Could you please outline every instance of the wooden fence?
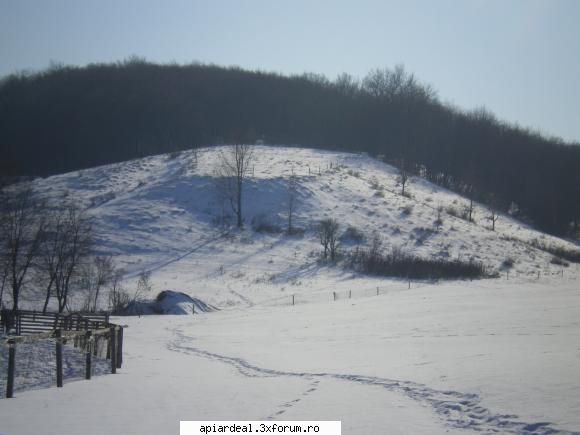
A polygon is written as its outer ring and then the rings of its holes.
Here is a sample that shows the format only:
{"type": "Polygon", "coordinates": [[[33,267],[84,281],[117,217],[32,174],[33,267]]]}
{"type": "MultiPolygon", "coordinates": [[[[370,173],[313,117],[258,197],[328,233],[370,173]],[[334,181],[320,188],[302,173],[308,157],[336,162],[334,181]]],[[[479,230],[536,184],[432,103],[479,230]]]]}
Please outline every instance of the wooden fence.
{"type": "Polygon", "coordinates": [[[85,353],[85,379],[91,379],[92,358],[97,355],[99,344],[106,346],[106,358],[110,360],[111,373],[116,373],[116,369],[122,367],[123,342],[123,327],[109,322],[109,314],[94,314],[72,313],[68,314],[54,313],[44,313],[32,311],[16,311],[2,310],[0,322],[3,332],[6,336],[3,341],[8,348],[8,369],[6,387],[6,398],[13,398],[14,382],[16,367],[16,351],[19,344],[33,344],[45,340],[49,340],[55,344],[56,371],[56,381],[57,387],[63,387],[63,345],[70,344],[85,353]]]}
{"type": "Polygon", "coordinates": [[[0,314],[2,330],[5,334],[20,336],[35,334],[52,331],[59,329],[64,330],[93,330],[106,328],[109,323],[109,317],[108,313],[68,313],[69,314],[20,310],[15,311],[9,310],[2,310],[0,314]]]}

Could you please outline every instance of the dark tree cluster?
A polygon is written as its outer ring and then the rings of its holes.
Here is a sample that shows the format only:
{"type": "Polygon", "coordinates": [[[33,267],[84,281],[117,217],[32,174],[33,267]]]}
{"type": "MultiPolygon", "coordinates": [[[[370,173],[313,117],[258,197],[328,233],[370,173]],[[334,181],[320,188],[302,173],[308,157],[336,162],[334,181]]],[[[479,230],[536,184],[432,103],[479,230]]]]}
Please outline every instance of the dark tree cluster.
{"type": "Polygon", "coordinates": [[[223,143],[253,143],[259,139],[271,144],[289,144],[368,153],[393,163],[404,162],[404,177],[419,175],[448,188],[465,193],[472,199],[489,203],[491,196],[498,211],[507,211],[515,202],[521,217],[526,217],[542,229],[557,234],[578,233],[580,218],[580,146],[501,122],[484,110],[466,112],[440,102],[435,92],[401,67],[371,71],[361,82],[344,73],[332,82],[323,76],[308,74],[289,77],[268,73],[198,64],[184,65],[157,65],[134,58],[114,64],[92,64],[85,67],[55,67],[40,73],[11,75],[0,81],[0,176],[46,175],[149,155],[223,143]]]}

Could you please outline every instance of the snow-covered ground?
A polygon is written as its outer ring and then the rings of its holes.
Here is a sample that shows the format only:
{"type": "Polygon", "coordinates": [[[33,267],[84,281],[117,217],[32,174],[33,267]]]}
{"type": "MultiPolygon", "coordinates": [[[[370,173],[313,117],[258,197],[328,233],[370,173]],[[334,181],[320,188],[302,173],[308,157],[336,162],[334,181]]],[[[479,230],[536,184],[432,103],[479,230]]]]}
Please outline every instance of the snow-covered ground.
{"type": "Polygon", "coordinates": [[[1,431],[6,434],[77,434],[127,433],[142,434],[178,433],[178,420],[341,420],[344,434],[393,433],[550,433],[580,429],[580,345],[579,294],[577,282],[525,283],[491,281],[475,284],[461,283],[430,285],[415,289],[394,290],[384,295],[281,307],[236,308],[192,316],[148,316],[117,319],[128,324],[124,365],[118,374],[65,384],[65,388],[20,392],[16,399],[2,401],[0,408],[1,431]]]}
{"type": "MultiPolygon", "coordinates": [[[[401,197],[395,169],[366,156],[295,148],[257,147],[253,172],[245,189],[246,229],[227,231],[215,224],[223,214],[223,205],[216,197],[212,175],[218,159],[218,149],[202,149],[194,166],[191,152],[153,157],[37,180],[35,189],[48,199],[76,199],[93,216],[99,253],[112,254],[127,273],[124,285],[132,290],[140,270],[152,271],[152,299],[163,289],[182,292],[217,307],[217,311],[191,316],[151,316],[120,318],[117,322],[127,324],[124,365],[119,374],[66,384],[64,388],[19,392],[16,399],[0,401],[0,432],[4,434],[178,433],[180,420],[342,420],[344,434],[393,433],[550,433],[580,430],[580,289],[577,264],[566,268],[551,263],[552,255],[530,245],[535,240],[571,249],[576,247],[570,242],[545,235],[503,214],[491,232],[485,208],[477,204],[474,224],[444,213],[441,228],[435,226],[438,207],[461,209],[467,200],[417,178],[405,187],[412,197],[401,197]],[[369,277],[318,262],[320,246],[311,229],[323,217],[338,218],[342,231],[352,225],[369,239],[374,231],[381,235],[387,249],[394,246],[424,257],[474,259],[500,273],[501,279],[431,283],[369,277]],[[299,180],[295,224],[307,231],[301,235],[255,233],[250,226],[258,219],[285,228],[288,178],[293,172],[299,180]]],[[[25,304],[34,305],[34,293],[28,293],[25,304]]],[[[345,250],[356,245],[346,240],[345,250]]]]}

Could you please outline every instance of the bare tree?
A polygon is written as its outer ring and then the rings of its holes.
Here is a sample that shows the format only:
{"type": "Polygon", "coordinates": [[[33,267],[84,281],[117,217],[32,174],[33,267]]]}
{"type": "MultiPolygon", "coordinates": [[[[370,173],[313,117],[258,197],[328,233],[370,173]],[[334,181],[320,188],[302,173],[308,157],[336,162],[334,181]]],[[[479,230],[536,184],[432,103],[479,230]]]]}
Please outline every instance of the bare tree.
{"type": "Polygon", "coordinates": [[[47,275],[46,282],[46,297],[43,310],[46,311],[53,289],[58,302],[58,308],[59,314],[67,308],[70,289],[74,281],[78,277],[80,264],[90,253],[92,242],[92,230],[90,222],[87,217],[78,210],[75,205],[70,205],[65,210],[55,213],[49,225],[42,249],[42,265],[47,275]]]}
{"type": "Polygon", "coordinates": [[[402,190],[401,191],[401,195],[405,197],[405,188],[406,184],[410,181],[411,176],[406,166],[406,164],[405,159],[400,159],[398,163],[398,175],[399,173],[397,180],[401,185],[402,190]]]}
{"type": "Polygon", "coordinates": [[[65,233],[66,229],[65,222],[65,214],[61,211],[56,211],[49,214],[44,237],[40,249],[39,258],[39,270],[40,274],[45,276],[41,280],[45,286],[45,300],[42,313],[46,313],[49,302],[52,295],[52,290],[57,276],[62,265],[61,262],[64,258],[65,242],[65,233]]]}
{"type": "Polygon", "coordinates": [[[126,309],[130,301],[129,293],[124,289],[121,282],[123,277],[124,271],[117,269],[113,272],[113,276],[109,284],[109,296],[108,300],[109,304],[109,310],[113,313],[119,313],[126,309]]]}
{"type": "Polygon", "coordinates": [[[488,206],[488,210],[490,214],[488,218],[490,221],[492,225],[492,231],[495,231],[495,225],[499,217],[498,211],[497,202],[494,195],[492,194],[489,199],[488,206]]]}
{"type": "Polygon", "coordinates": [[[293,172],[288,181],[287,191],[288,193],[287,211],[288,217],[288,226],[287,230],[288,234],[292,234],[294,230],[293,229],[293,216],[295,212],[297,199],[297,178],[293,172]]]}
{"type": "Polygon", "coordinates": [[[152,272],[144,270],[139,274],[139,277],[135,293],[133,298],[133,302],[140,300],[143,295],[151,292],[153,287],[151,283],[151,278],[152,272]]]}
{"type": "Polygon", "coordinates": [[[0,256],[0,309],[4,308],[3,307],[3,297],[8,275],[8,266],[6,261],[5,260],[4,256],[0,256]]]}
{"type": "Polygon", "coordinates": [[[194,171],[197,169],[199,161],[199,150],[195,148],[192,148],[190,154],[190,161],[189,166],[192,171],[194,171]]]}
{"type": "Polygon", "coordinates": [[[388,69],[376,69],[369,72],[362,82],[362,89],[371,96],[382,99],[391,100],[398,98],[404,98],[408,101],[419,100],[431,100],[435,98],[436,94],[432,87],[420,84],[413,74],[407,73],[403,65],[396,65],[393,70],[388,69]]]}
{"type": "Polygon", "coordinates": [[[334,87],[338,90],[343,94],[352,97],[353,97],[360,93],[361,85],[357,79],[347,73],[343,73],[338,75],[334,83],[334,87]]]}
{"type": "Polygon", "coordinates": [[[473,210],[474,212],[473,199],[471,198],[469,198],[469,204],[466,208],[466,214],[469,222],[473,222],[473,210]]]}
{"type": "Polygon", "coordinates": [[[326,259],[330,254],[330,258],[333,262],[335,260],[337,251],[338,233],[339,226],[338,222],[334,219],[326,219],[319,222],[317,230],[319,240],[324,250],[324,258],[326,259]]]}
{"type": "Polygon", "coordinates": [[[218,185],[224,198],[226,198],[237,218],[237,227],[241,228],[243,224],[243,197],[242,193],[244,181],[249,175],[251,171],[254,158],[253,146],[245,144],[236,144],[228,147],[219,153],[219,162],[215,172],[219,180],[218,185]]]}
{"type": "Polygon", "coordinates": [[[469,205],[465,206],[463,214],[466,219],[470,222],[473,222],[474,203],[473,198],[475,190],[472,184],[465,184],[461,190],[464,196],[467,196],[469,200],[469,205]]]}
{"type": "Polygon", "coordinates": [[[101,289],[105,287],[114,278],[115,269],[112,256],[97,256],[87,263],[83,269],[82,276],[83,285],[87,290],[87,296],[84,308],[87,311],[93,312],[97,311],[99,297],[101,289]]]}
{"type": "Polygon", "coordinates": [[[28,189],[2,199],[2,209],[0,219],[0,235],[1,239],[0,252],[3,265],[2,288],[7,283],[12,292],[13,310],[18,310],[21,290],[26,277],[38,255],[40,245],[44,232],[45,220],[40,205],[34,204],[32,191],[28,189]]]}
{"type": "Polygon", "coordinates": [[[436,209],[437,213],[437,217],[434,223],[438,231],[442,226],[443,224],[442,214],[443,210],[443,206],[440,204],[439,204],[436,209]]]}

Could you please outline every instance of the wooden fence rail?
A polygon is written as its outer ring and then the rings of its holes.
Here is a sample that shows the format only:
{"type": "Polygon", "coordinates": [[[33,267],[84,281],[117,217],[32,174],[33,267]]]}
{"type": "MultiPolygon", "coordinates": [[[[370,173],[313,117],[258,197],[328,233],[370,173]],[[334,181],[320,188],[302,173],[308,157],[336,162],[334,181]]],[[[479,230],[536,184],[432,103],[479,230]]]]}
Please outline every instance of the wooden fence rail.
{"type": "Polygon", "coordinates": [[[21,336],[57,330],[87,330],[102,329],[108,327],[109,323],[109,317],[108,313],[70,313],[66,314],[49,312],[45,313],[35,311],[17,310],[19,311],[4,310],[0,311],[2,331],[6,334],[21,336]]]}
{"type": "Polygon", "coordinates": [[[8,369],[6,389],[6,398],[13,398],[15,372],[18,363],[17,354],[17,348],[19,344],[34,344],[44,340],[52,340],[55,344],[56,372],[56,379],[57,387],[63,387],[63,345],[68,343],[79,349],[85,353],[85,378],[89,380],[91,376],[92,356],[97,354],[98,342],[106,341],[107,359],[111,360],[111,373],[116,373],[116,369],[122,367],[123,337],[123,326],[110,323],[108,314],[95,314],[71,313],[66,315],[57,313],[44,313],[32,311],[15,311],[2,310],[1,314],[0,325],[6,337],[0,344],[8,346],[8,369]]]}

